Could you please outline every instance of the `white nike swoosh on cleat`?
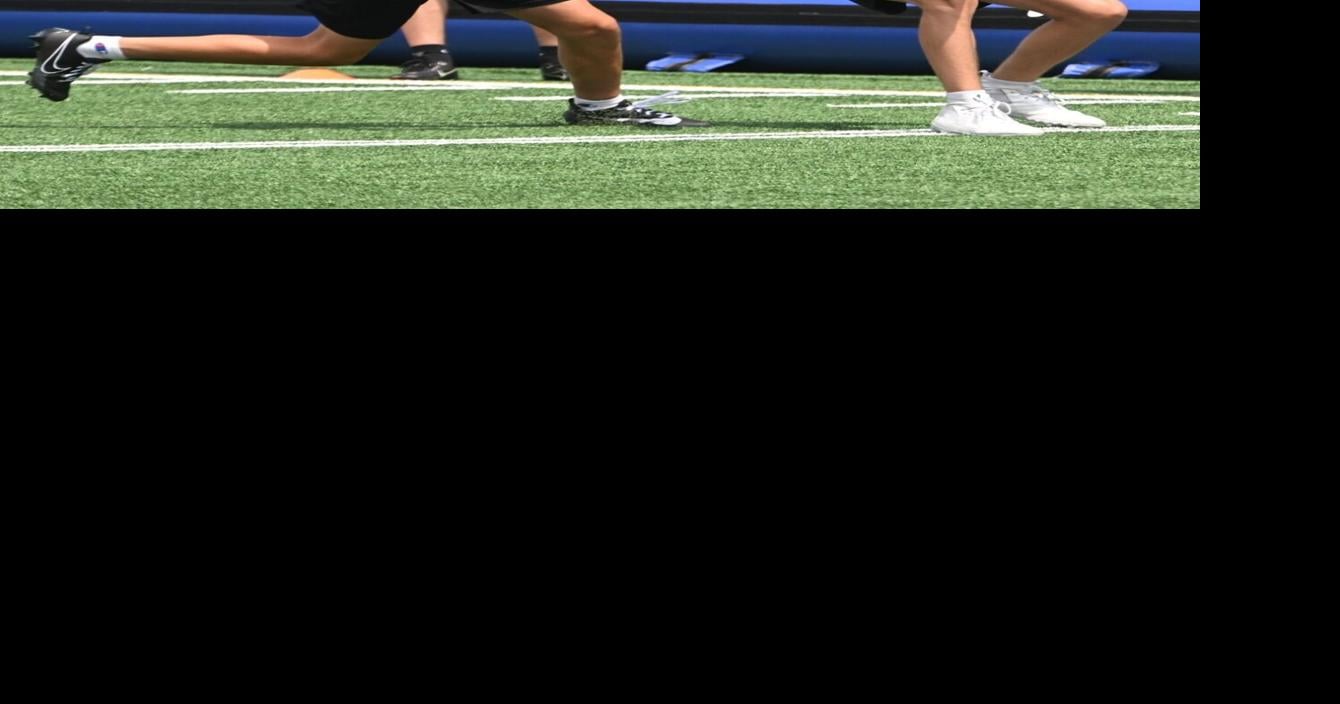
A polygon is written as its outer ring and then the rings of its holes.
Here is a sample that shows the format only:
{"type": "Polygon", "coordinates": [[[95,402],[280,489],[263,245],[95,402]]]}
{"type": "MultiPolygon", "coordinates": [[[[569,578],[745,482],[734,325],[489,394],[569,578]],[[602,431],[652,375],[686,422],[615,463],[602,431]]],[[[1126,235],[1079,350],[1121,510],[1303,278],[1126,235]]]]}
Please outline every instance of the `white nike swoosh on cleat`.
{"type": "Polygon", "coordinates": [[[39,69],[43,73],[49,75],[54,75],[69,70],[75,66],[60,68],[56,62],[56,60],[64,51],[72,41],[78,37],[77,33],[70,35],[62,44],[44,63],[39,69]],[[53,70],[47,70],[46,65],[50,63],[53,70]]]}

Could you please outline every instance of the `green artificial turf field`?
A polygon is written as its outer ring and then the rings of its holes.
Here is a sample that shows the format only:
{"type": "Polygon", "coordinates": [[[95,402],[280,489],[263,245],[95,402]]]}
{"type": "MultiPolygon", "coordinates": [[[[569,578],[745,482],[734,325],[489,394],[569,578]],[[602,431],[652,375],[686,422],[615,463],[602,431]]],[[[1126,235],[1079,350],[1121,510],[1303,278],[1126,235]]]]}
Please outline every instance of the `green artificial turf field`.
{"type": "MultiPolygon", "coordinates": [[[[570,87],[540,80],[534,69],[461,69],[464,80],[412,85],[389,81],[306,83],[274,80],[290,68],[117,62],[78,82],[65,103],[50,103],[21,83],[31,61],[0,59],[0,208],[1200,208],[1199,82],[1047,79],[1046,85],[1111,125],[1102,131],[1057,131],[1041,137],[975,138],[932,135],[927,128],[943,96],[932,77],[722,73],[702,74],[627,72],[625,95],[647,98],[677,86],[692,101],[664,109],[714,123],[708,128],[573,127],[561,121],[570,87]]],[[[386,79],[392,68],[362,65],[341,69],[361,79],[386,79]]]]}

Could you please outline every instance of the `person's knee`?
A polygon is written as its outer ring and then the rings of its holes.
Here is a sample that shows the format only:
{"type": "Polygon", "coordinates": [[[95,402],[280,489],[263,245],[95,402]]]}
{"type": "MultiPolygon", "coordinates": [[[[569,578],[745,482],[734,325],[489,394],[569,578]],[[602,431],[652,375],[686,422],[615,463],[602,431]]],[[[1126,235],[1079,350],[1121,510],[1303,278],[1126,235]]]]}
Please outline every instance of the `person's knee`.
{"type": "Polygon", "coordinates": [[[305,38],[308,44],[306,53],[312,65],[341,65],[354,64],[366,57],[375,46],[375,42],[357,40],[333,35],[334,34],[317,32],[305,38]]]}
{"type": "Polygon", "coordinates": [[[1112,0],[1108,4],[1108,9],[1104,12],[1103,21],[1115,27],[1124,22],[1128,14],[1128,8],[1124,3],[1117,0],[1112,0]]]}
{"type": "Polygon", "coordinates": [[[923,17],[939,19],[954,19],[970,17],[976,8],[977,0],[925,0],[919,3],[923,17]]]}
{"type": "Polygon", "coordinates": [[[604,43],[616,42],[620,41],[620,28],[618,22],[612,17],[603,13],[591,13],[578,20],[570,23],[564,27],[562,33],[555,31],[554,33],[565,39],[580,41],[592,41],[604,43]]]}
{"type": "Polygon", "coordinates": [[[1088,4],[1078,13],[1077,19],[1093,24],[1115,27],[1121,24],[1126,18],[1128,11],[1126,5],[1118,0],[1104,0],[1103,2],[1088,4]]]}
{"type": "Polygon", "coordinates": [[[323,45],[313,54],[317,64],[326,65],[346,65],[356,63],[367,56],[370,50],[361,46],[339,45],[323,45]]]}

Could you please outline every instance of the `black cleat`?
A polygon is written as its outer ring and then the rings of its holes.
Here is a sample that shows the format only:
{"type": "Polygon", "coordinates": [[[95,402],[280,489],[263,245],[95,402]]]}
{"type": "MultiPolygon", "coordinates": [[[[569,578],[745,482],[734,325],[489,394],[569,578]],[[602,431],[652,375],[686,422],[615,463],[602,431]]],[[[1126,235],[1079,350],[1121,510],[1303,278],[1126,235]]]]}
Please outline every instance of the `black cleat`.
{"type": "Polygon", "coordinates": [[[569,107],[563,118],[570,124],[602,125],[625,124],[675,128],[682,127],[710,127],[710,123],[681,117],[673,114],[649,109],[652,104],[686,102],[686,99],[675,99],[676,92],[667,94],[633,103],[626,100],[611,108],[600,110],[586,110],[577,106],[574,99],[569,99],[569,107]]]}
{"type": "Polygon", "coordinates": [[[542,56],[539,68],[541,76],[543,80],[561,81],[569,81],[570,77],[568,73],[557,59],[552,59],[542,56]]]}
{"type": "Polygon", "coordinates": [[[458,78],[458,72],[451,55],[447,52],[435,52],[426,54],[412,54],[410,59],[403,64],[401,73],[392,78],[403,80],[453,80],[458,78]]]}
{"type": "Polygon", "coordinates": [[[30,74],[27,83],[49,100],[59,102],[68,99],[71,83],[94,70],[108,61],[85,58],[76,50],[91,39],[90,35],[59,28],[49,28],[41,31],[31,37],[37,50],[35,68],[30,74]]]}

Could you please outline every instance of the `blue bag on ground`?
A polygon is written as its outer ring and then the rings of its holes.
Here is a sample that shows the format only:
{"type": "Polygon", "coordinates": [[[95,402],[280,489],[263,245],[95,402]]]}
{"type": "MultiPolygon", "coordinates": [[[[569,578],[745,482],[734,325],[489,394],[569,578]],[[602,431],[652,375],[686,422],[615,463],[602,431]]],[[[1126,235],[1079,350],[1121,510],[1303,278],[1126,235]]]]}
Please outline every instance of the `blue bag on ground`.
{"type": "Polygon", "coordinates": [[[1158,63],[1149,61],[1108,61],[1104,62],[1088,62],[1074,63],[1066,66],[1060,77],[1069,78],[1138,78],[1148,76],[1156,72],[1160,67],[1158,63]]]}

